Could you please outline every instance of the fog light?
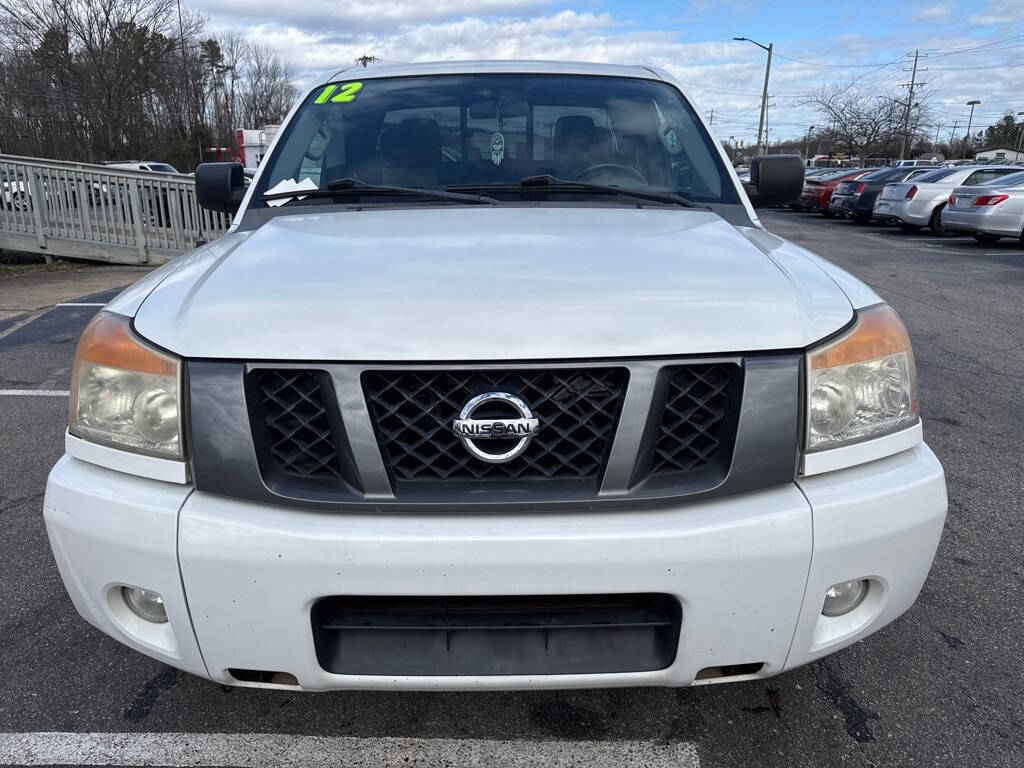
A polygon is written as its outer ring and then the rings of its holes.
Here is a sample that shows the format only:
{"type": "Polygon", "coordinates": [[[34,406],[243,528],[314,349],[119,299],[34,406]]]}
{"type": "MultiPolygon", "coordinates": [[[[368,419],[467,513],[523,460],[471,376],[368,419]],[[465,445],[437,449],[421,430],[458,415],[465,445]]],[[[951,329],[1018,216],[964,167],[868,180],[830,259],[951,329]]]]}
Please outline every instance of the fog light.
{"type": "Polygon", "coordinates": [[[841,582],[833,585],[826,591],[822,610],[822,614],[829,617],[835,617],[845,615],[861,604],[868,591],[868,580],[857,580],[841,582]]]}
{"type": "Polygon", "coordinates": [[[134,587],[122,586],[121,591],[126,604],[139,617],[147,621],[155,623],[164,623],[168,621],[162,597],[158,593],[151,591],[134,587]]]}

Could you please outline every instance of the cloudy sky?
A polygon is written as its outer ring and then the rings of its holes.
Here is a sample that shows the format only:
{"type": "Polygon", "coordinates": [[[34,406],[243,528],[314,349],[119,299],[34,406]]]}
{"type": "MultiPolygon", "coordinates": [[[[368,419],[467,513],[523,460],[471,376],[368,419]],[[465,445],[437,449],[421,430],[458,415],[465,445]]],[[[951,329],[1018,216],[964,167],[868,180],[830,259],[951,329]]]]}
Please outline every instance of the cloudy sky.
{"type": "Polygon", "coordinates": [[[912,51],[920,48],[923,87],[944,139],[959,119],[958,136],[966,127],[968,99],[981,99],[974,122],[984,126],[1006,113],[1024,111],[1024,0],[862,0],[856,3],[779,0],[691,0],[687,2],[651,2],[647,0],[233,0],[182,0],[207,16],[213,31],[234,30],[278,50],[305,80],[317,72],[350,63],[357,56],[370,53],[388,62],[481,58],[559,59],[658,65],[678,76],[706,115],[714,108],[714,128],[720,136],[754,141],[766,56],[752,44],[730,40],[737,35],[775,44],[768,115],[771,140],[803,135],[817,116],[802,103],[808,94],[828,81],[858,79],[862,85],[884,92],[900,92],[900,84],[908,82],[912,51]]]}

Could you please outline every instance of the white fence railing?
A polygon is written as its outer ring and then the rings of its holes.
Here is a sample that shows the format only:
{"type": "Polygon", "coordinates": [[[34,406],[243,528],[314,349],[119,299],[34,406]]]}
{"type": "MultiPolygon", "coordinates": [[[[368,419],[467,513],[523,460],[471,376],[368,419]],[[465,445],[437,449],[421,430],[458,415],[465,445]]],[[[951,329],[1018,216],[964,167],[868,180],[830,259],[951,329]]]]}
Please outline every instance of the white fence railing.
{"type": "Polygon", "coordinates": [[[97,165],[0,155],[0,248],[128,264],[159,264],[223,233],[231,222],[228,216],[201,209],[196,202],[193,176],[133,171],[97,165]]]}

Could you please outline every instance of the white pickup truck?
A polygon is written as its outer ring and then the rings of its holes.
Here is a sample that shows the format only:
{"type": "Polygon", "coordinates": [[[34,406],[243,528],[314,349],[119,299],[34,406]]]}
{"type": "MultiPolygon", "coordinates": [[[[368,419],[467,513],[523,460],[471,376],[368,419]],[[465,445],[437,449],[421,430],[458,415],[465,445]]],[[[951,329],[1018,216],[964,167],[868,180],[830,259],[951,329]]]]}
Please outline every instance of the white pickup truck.
{"type": "Polygon", "coordinates": [[[772,676],[821,657],[879,630],[911,607],[930,569],[947,513],[944,471],[923,440],[912,346],[898,315],[858,279],[761,227],[752,204],[781,204],[799,197],[804,173],[798,157],[758,157],[745,190],[691,100],[668,74],[649,68],[538,62],[477,62],[354,69],[328,75],[298,100],[250,186],[239,164],[200,165],[195,178],[201,204],[236,215],[228,234],[149,274],[98,313],[83,334],[75,358],[66,453],[49,475],[44,514],[55,558],[74,604],[88,622],[140,652],[219,683],[312,690],[373,688],[450,689],[692,685],[772,676]]]}

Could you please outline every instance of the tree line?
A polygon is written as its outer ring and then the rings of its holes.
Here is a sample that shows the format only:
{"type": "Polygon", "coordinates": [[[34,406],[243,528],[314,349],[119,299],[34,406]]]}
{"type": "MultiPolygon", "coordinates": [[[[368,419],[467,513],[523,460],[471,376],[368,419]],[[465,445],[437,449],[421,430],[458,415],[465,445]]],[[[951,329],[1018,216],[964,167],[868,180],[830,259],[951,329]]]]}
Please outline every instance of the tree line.
{"type": "Polygon", "coordinates": [[[183,171],[191,171],[202,159],[213,160],[212,147],[235,149],[235,129],[280,123],[295,97],[294,74],[278,55],[235,34],[206,36],[203,17],[182,8],[175,0],[0,0],[0,153],[90,162],[144,160],[168,162],[183,171]]]}

